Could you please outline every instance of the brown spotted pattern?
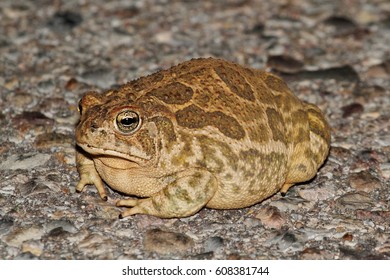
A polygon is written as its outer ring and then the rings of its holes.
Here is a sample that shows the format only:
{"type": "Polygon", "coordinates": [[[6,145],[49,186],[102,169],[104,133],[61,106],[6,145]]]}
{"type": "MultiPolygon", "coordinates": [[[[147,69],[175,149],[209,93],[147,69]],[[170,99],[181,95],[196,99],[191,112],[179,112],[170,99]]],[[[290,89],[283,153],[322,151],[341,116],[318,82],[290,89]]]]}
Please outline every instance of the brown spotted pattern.
{"type": "Polygon", "coordinates": [[[166,86],[155,89],[150,92],[149,95],[157,97],[159,99],[165,103],[170,104],[184,104],[188,102],[192,99],[193,93],[193,91],[191,87],[189,87],[177,82],[174,82],[174,83],[166,85],[166,86]]]}
{"type": "Polygon", "coordinates": [[[215,67],[215,71],[222,80],[229,88],[233,93],[245,99],[252,101],[256,100],[255,99],[254,93],[251,87],[248,83],[245,78],[240,72],[236,71],[232,68],[228,67],[224,67],[223,65],[215,67]]]}
{"type": "Polygon", "coordinates": [[[198,129],[203,128],[207,126],[214,126],[222,133],[226,136],[237,140],[241,139],[246,135],[244,130],[235,118],[227,115],[220,111],[212,112],[206,112],[200,108],[195,105],[191,105],[176,112],[176,117],[177,123],[181,126],[189,128],[194,128],[198,129]]]}
{"type": "Polygon", "coordinates": [[[103,94],[87,93],[80,102],[81,119],[76,129],[77,159],[80,181],[76,188],[80,192],[89,184],[94,184],[103,199],[107,197],[103,181],[112,188],[126,194],[139,197],[120,200],[116,205],[128,207],[120,216],[125,217],[139,213],[165,217],[184,217],[194,214],[204,207],[223,209],[247,207],[263,200],[281,190],[285,191],[293,184],[311,179],[323,163],[329,151],[330,139],[330,130],[323,114],[315,105],[300,101],[288,88],[285,82],[275,75],[259,70],[247,68],[219,59],[208,58],[191,60],[174,67],[128,83],[117,90],[110,90],[103,94]],[[119,113],[124,110],[132,111],[139,116],[139,125],[133,124],[134,132],[122,134],[115,122],[119,113]]]}

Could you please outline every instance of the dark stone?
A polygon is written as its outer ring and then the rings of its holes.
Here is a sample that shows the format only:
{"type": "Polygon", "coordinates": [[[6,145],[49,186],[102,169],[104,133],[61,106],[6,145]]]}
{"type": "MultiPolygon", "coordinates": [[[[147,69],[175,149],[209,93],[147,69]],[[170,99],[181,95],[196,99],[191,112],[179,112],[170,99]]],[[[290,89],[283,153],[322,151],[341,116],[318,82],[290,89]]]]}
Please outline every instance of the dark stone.
{"type": "Polygon", "coordinates": [[[210,251],[208,252],[207,252],[199,254],[196,255],[191,257],[191,259],[200,260],[208,260],[213,259],[214,255],[214,252],[210,251]]]}
{"type": "Polygon", "coordinates": [[[268,59],[267,63],[268,67],[270,67],[279,72],[288,73],[295,73],[299,71],[303,68],[304,64],[300,61],[297,60],[289,56],[283,55],[278,55],[274,56],[270,56],[268,59]]]}
{"type": "Polygon", "coordinates": [[[335,67],[324,69],[317,70],[313,71],[302,71],[292,74],[282,74],[281,76],[287,81],[293,81],[312,80],[317,79],[324,80],[328,80],[333,79],[337,81],[344,81],[356,83],[360,81],[360,79],[356,71],[350,66],[346,64],[346,66],[335,67]]]}
{"type": "Polygon", "coordinates": [[[346,17],[338,16],[332,16],[324,20],[324,24],[330,26],[334,29],[334,34],[338,36],[344,35],[348,35],[353,33],[358,29],[358,25],[353,21],[350,19],[346,17]]]}
{"type": "Polygon", "coordinates": [[[343,112],[342,118],[346,118],[353,115],[360,115],[364,110],[364,106],[358,103],[353,103],[342,107],[341,109],[343,112]]]}
{"type": "Polygon", "coordinates": [[[209,238],[206,242],[205,247],[205,251],[208,252],[212,252],[219,248],[223,246],[224,242],[223,238],[222,238],[218,236],[216,236],[209,238]]]}
{"type": "Polygon", "coordinates": [[[15,260],[38,260],[39,258],[31,253],[30,252],[26,252],[21,254],[16,257],[15,256],[15,260]]]}
{"type": "Polygon", "coordinates": [[[70,31],[77,26],[83,21],[82,15],[76,12],[68,11],[60,11],[55,13],[53,17],[48,21],[48,26],[53,30],[60,33],[63,32],[68,32],[70,31]]]}
{"type": "Polygon", "coordinates": [[[253,29],[248,30],[247,33],[262,34],[263,34],[265,28],[264,23],[259,23],[255,24],[252,28],[253,29]]]}
{"type": "Polygon", "coordinates": [[[50,231],[47,235],[49,237],[54,238],[58,238],[67,236],[70,233],[62,228],[64,227],[57,227],[51,230],[50,231]]]}
{"type": "Polygon", "coordinates": [[[0,235],[4,234],[9,231],[14,224],[14,220],[10,217],[2,217],[0,220],[0,235]]]}

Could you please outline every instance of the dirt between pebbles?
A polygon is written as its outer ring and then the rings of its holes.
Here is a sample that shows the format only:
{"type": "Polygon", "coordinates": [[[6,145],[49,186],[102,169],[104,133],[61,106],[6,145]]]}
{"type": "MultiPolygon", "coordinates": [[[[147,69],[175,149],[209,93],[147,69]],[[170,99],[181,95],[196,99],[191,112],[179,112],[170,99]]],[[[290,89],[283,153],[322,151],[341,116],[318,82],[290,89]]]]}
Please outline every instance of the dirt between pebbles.
{"type": "Polygon", "coordinates": [[[314,1],[286,0],[271,1],[253,0],[205,1],[45,1],[18,1],[2,0],[0,7],[0,259],[390,259],[390,91],[390,55],[390,2],[383,0],[314,1]],[[112,191],[108,202],[101,201],[93,187],[81,194],[74,193],[78,177],[75,165],[74,128],[78,120],[77,101],[87,89],[103,90],[191,58],[209,56],[219,57],[252,67],[265,68],[281,75],[300,98],[318,105],[325,113],[332,127],[332,146],[329,158],[314,180],[294,187],[284,198],[279,194],[250,208],[237,210],[218,210],[204,209],[194,216],[182,219],[163,219],[140,215],[122,220],[117,219],[119,211],[112,203],[122,195],[112,191]]]}

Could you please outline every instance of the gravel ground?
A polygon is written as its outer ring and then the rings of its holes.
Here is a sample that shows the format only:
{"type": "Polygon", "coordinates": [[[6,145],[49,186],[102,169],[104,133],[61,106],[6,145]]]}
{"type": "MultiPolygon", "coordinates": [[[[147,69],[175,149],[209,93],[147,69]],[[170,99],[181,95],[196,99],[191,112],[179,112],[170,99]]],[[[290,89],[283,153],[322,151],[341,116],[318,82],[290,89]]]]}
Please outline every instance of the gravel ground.
{"type": "Polygon", "coordinates": [[[46,0],[22,1],[1,0],[0,8],[0,259],[390,259],[390,91],[390,2],[385,0],[278,0],[178,1],[158,0],[118,1],[88,0],[50,1],[46,0]],[[93,187],[81,194],[75,193],[78,174],[75,167],[74,128],[78,120],[77,102],[86,90],[103,90],[195,57],[219,57],[253,67],[264,68],[280,74],[300,98],[317,104],[326,114],[333,129],[331,155],[314,180],[294,187],[284,198],[278,194],[260,204],[241,210],[218,210],[204,209],[192,217],[181,219],[163,219],[140,215],[121,220],[117,219],[119,211],[112,203],[122,195],[110,190],[108,202],[101,201],[93,187]]]}

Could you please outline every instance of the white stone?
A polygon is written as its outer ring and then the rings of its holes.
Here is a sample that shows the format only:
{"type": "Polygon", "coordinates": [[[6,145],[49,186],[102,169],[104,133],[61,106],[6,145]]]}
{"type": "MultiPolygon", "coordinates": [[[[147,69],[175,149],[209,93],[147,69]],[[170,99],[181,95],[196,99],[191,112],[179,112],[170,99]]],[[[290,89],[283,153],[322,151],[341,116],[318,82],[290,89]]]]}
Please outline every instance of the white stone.
{"type": "Polygon", "coordinates": [[[25,155],[27,156],[21,158],[17,155],[13,155],[7,158],[4,162],[0,164],[0,170],[9,170],[26,169],[30,169],[43,165],[49,160],[51,156],[48,154],[33,154],[31,155],[25,155]]]}

